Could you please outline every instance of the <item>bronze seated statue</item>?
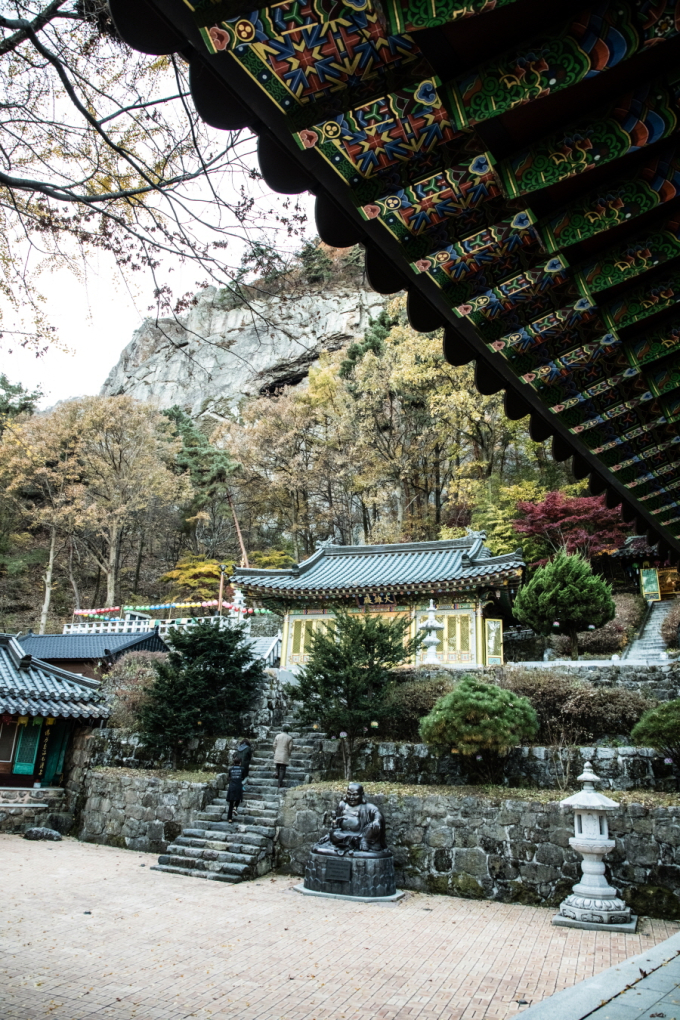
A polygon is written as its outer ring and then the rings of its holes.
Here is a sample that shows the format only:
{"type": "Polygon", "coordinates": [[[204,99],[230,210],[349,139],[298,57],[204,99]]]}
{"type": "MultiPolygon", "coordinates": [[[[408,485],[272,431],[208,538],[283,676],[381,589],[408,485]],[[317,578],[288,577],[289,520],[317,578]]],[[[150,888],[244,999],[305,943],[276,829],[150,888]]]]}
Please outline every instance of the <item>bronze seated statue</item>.
{"type": "Polygon", "coordinates": [[[384,817],[377,806],[366,801],[363,786],[358,783],[350,783],[343,798],[339,803],[331,822],[329,833],[320,840],[313,848],[314,853],[332,856],[369,857],[383,857],[392,856],[386,845],[384,817]]]}

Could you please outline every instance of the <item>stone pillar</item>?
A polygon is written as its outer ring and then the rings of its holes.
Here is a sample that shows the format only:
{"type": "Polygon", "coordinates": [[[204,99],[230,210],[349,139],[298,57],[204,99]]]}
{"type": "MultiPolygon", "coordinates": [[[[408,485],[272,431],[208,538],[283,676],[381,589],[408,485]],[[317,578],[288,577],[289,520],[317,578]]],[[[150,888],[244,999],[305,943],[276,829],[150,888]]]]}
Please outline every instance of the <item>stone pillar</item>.
{"type": "Polygon", "coordinates": [[[290,627],[290,614],[286,613],[284,617],[282,632],[282,641],[281,650],[280,667],[283,669],[287,668],[287,662],[288,648],[290,641],[289,635],[290,627]]]}
{"type": "Polygon", "coordinates": [[[477,601],[475,605],[475,663],[480,666],[485,666],[484,641],[483,608],[481,601],[477,601]]]}

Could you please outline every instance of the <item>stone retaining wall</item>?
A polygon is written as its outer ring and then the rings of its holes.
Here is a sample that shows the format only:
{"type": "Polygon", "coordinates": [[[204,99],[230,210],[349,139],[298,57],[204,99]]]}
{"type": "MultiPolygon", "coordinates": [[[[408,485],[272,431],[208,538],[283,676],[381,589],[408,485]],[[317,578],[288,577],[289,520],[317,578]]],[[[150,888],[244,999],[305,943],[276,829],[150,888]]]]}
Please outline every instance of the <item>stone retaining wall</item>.
{"type": "MultiPolygon", "coordinates": [[[[673,766],[651,748],[592,746],[561,748],[533,746],[513,749],[508,757],[504,772],[506,782],[515,787],[562,789],[572,785],[588,760],[593,762],[604,786],[614,790],[645,789],[673,792],[676,788],[673,766]]],[[[476,760],[449,753],[441,754],[424,744],[367,741],[356,750],[353,776],[360,781],[457,786],[489,781],[475,772],[476,760]]],[[[320,749],[313,757],[312,780],[340,779],[344,774],[340,741],[323,739],[320,743],[320,749]]]]}
{"type": "Polygon", "coordinates": [[[67,801],[64,791],[58,788],[32,788],[6,787],[0,789],[0,833],[21,833],[34,826],[45,826],[56,829],[61,832],[68,832],[74,819],[67,811],[67,801]]]}
{"type": "MultiPolygon", "coordinates": [[[[573,832],[573,815],[556,802],[541,803],[527,799],[493,798],[470,793],[428,791],[425,795],[369,793],[369,797],[385,812],[388,844],[395,854],[398,887],[475,898],[557,906],[580,875],[580,858],[567,843],[573,832]]],[[[608,858],[614,883],[637,913],[666,918],[680,918],[680,806],[648,807],[638,803],[629,803],[610,815],[610,835],[617,843],[608,858]]],[[[302,875],[310,847],[327,829],[327,822],[341,795],[336,791],[305,786],[287,792],[279,817],[277,864],[284,872],[302,875]]]]}
{"type": "Polygon", "coordinates": [[[116,768],[96,768],[89,771],[85,781],[78,825],[78,839],[135,850],[163,853],[184,827],[189,827],[197,812],[203,810],[225,786],[225,777],[222,773],[206,782],[193,782],[161,777],[138,771],[116,768]]]}
{"type": "MultiPolygon", "coordinates": [[[[625,659],[617,663],[605,660],[582,660],[569,665],[547,663],[530,667],[551,674],[564,676],[600,687],[617,687],[635,691],[649,698],[664,701],[680,697],[680,661],[667,661],[654,665],[628,664],[625,659]]],[[[507,664],[498,670],[498,681],[502,684],[505,677],[511,677],[513,670],[520,670],[528,668],[526,664],[517,662],[507,664]]]]}

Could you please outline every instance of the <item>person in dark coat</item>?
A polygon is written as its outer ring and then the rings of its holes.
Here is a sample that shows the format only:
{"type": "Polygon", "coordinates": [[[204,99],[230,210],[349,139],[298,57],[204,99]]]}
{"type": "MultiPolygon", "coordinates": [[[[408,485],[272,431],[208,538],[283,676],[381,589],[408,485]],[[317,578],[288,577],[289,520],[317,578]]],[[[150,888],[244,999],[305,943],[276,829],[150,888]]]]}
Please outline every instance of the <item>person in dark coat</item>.
{"type": "Polygon", "coordinates": [[[227,800],[229,804],[228,816],[227,821],[233,821],[233,816],[243,797],[243,772],[238,755],[234,755],[232,764],[228,771],[228,777],[227,800]]]}
{"type": "Polygon", "coordinates": [[[243,780],[245,781],[248,776],[253,752],[252,747],[248,739],[244,737],[242,737],[235,753],[238,755],[243,772],[243,780]]]}

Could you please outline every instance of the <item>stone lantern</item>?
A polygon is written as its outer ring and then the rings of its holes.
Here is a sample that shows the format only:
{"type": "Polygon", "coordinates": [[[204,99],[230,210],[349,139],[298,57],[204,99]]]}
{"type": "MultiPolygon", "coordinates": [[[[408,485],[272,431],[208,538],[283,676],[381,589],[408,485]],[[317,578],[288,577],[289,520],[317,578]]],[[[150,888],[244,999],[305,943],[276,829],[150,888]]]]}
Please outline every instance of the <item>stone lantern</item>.
{"type": "Polygon", "coordinates": [[[418,629],[426,631],[426,636],[422,642],[422,646],[427,649],[424,663],[429,664],[437,664],[438,661],[436,653],[436,649],[439,644],[439,638],[436,633],[444,629],[444,625],[438,622],[435,615],[436,611],[434,600],[431,599],[428,612],[428,617],[418,625],[418,629]]]}
{"type": "Polygon", "coordinates": [[[586,762],[584,771],[577,779],[584,784],[582,791],[561,801],[561,805],[574,809],[574,825],[575,835],[569,839],[570,845],[583,856],[581,881],[573,886],[572,893],[561,903],[559,912],[551,922],[556,925],[586,929],[635,932],[637,919],[619,896],[617,890],[609,885],[605,877],[604,857],[614,848],[616,841],[609,839],[607,813],[619,807],[617,803],[596,790],[593,785],[600,780],[594,773],[590,762],[586,762]]]}

